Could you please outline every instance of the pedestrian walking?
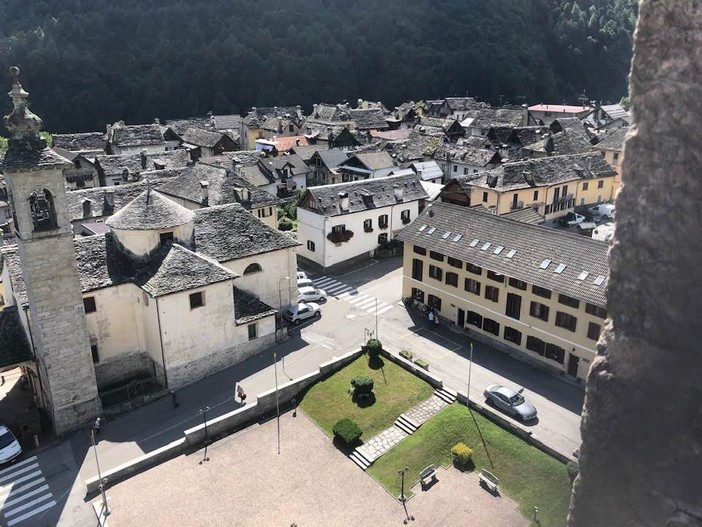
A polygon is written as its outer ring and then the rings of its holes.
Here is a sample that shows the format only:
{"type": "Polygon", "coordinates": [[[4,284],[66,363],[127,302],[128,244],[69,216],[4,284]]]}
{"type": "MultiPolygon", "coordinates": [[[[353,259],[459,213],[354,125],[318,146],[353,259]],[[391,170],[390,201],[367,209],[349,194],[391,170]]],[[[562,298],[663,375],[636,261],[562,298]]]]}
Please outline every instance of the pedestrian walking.
{"type": "Polygon", "coordinates": [[[240,402],[245,405],[246,395],[241,385],[238,385],[237,392],[238,397],[240,398],[240,402]]]}
{"type": "Polygon", "coordinates": [[[175,409],[179,407],[179,404],[177,398],[176,392],[173,390],[171,390],[170,395],[171,393],[172,405],[173,409],[175,409]]]}
{"type": "Polygon", "coordinates": [[[429,325],[432,326],[434,321],[434,314],[433,310],[430,310],[428,315],[429,325]]]}
{"type": "Polygon", "coordinates": [[[94,424],[93,431],[94,429],[94,435],[97,437],[99,435],[101,427],[102,421],[100,417],[97,417],[94,424]]]}

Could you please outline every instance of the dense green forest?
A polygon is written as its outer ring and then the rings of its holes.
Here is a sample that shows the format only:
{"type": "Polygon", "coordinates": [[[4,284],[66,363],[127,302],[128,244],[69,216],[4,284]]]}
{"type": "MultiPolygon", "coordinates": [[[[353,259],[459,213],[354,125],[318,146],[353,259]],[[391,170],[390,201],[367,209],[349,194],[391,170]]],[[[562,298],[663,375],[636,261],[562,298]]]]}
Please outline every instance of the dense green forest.
{"type": "MultiPolygon", "coordinates": [[[[591,99],[618,101],[625,93],[638,0],[270,0],[261,3],[248,0],[30,0],[0,0],[0,70],[8,86],[7,67],[19,64],[24,85],[31,94],[33,109],[45,119],[45,128],[55,132],[98,130],[119,118],[131,123],[203,114],[244,112],[251,106],[296,105],[310,108],[313,103],[362,99],[381,100],[391,107],[403,101],[468,94],[490,102],[575,102],[583,90],[591,99]]],[[[2,97],[0,111],[7,114],[10,101],[2,97]]]]}

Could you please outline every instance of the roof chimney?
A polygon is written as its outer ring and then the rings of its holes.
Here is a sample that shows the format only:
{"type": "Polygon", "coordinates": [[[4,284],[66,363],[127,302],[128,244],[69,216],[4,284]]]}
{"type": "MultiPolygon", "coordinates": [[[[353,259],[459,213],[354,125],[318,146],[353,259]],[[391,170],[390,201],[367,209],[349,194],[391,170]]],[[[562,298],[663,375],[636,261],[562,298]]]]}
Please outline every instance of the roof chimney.
{"type": "Polygon", "coordinates": [[[349,197],[347,192],[339,192],[338,196],[339,198],[339,206],[342,211],[348,211],[349,207],[349,197]]]}
{"type": "Polygon", "coordinates": [[[200,181],[201,191],[201,195],[202,203],[207,204],[208,204],[209,194],[209,185],[208,181],[200,181]]]}
{"type": "Polygon", "coordinates": [[[147,167],[147,161],[148,161],[145,149],[140,152],[141,166],[141,167],[144,171],[147,167]]]}
{"type": "Polygon", "coordinates": [[[113,208],[114,206],[114,190],[106,190],[104,194],[104,199],[105,203],[108,207],[113,208]]]}
{"type": "Polygon", "coordinates": [[[403,190],[399,185],[395,184],[394,183],[393,188],[394,196],[397,202],[402,202],[403,200],[403,190]]]}

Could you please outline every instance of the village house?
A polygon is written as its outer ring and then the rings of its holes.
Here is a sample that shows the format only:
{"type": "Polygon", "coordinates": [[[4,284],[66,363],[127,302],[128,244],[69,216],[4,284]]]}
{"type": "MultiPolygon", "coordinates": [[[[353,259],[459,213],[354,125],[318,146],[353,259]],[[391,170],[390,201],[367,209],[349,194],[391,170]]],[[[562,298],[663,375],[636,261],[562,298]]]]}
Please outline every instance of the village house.
{"type": "Polygon", "coordinates": [[[62,134],[52,134],[52,147],[59,148],[72,152],[95,151],[99,151],[106,153],[107,142],[105,133],[99,132],[90,132],[86,133],[62,134]]]}
{"type": "Polygon", "coordinates": [[[553,121],[560,118],[574,117],[581,119],[588,115],[593,109],[589,106],[555,105],[543,104],[528,106],[530,117],[537,121],[533,124],[544,124],[548,125],[553,121]]]}
{"type": "Polygon", "coordinates": [[[114,186],[140,180],[142,172],[156,170],[167,170],[185,167],[191,162],[188,152],[182,148],[169,152],[164,151],[150,152],[145,151],[134,153],[110,155],[100,155],[96,157],[94,163],[99,178],[100,186],[114,186]]]}
{"type": "Polygon", "coordinates": [[[599,152],[593,153],[540,158],[508,163],[489,171],[475,175],[460,176],[447,184],[441,194],[441,201],[470,207],[480,205],[494,214],[501,215],[526,208],[532,208],[546,220],[554,219],[564,215],[573,210],[576,205],[588,205],[611,200],[615,172],[604,159],[599,152]]]}
{"type": "MultiPolygon", "coordinates": [[[[497,151],[504,160],[512,161],[516,161],[523,158],[523,148],[533,144],[546,137],[550,132],[549,128],[543,125],[539,126],[515,127],[508,125],[492,125],[486,135],[488,142],[483,144],[483,147],[497,151]]],[[[477,139],[481,136],[472,136],[471,139],[477,139]]]]}
{"type": "Polygon", "coordinates": [[[239,150],[239,144],[226,133],[214,130],[209,130],[201,128],[189,128],[180,136],[183,142],[181,147],[188,151],[192,160],[194,161],[200,158],[204,158],[221,155],[223,152],[239,150]]]}
{"type": "Polygon", "coordinates": [[[350,157],[344,150],[334,148],[332,149],[321,149],[314,152],[307,163],[313,170],[313,186],[325,185],[333,183],[342,178],[338,172],[338,167],[350,157]]]}
{"type": "Polygon", "coordinates": [[[159,123],[136,125],[126,125],[122,120],[111,125],[107,125],[107,145],[106,150],[108,154],[120,154],[139,153],[143,151],[154,153],[169,151],[179,147],[181,143],[181,139],[174,131],[167,127],[162,127],[159,123]]]}
{"type": "Polygon", "coordinates": [[[353,155],[341,163],[336,168],[337,175],[332,176],[332,183],[356,181],[366,179],[375,179],[385,177],[391,173],[396,167],[391,156],[386,151],[381,152],[359,153],[353,155]]]}
{"type": "MultiPolygon", "coordinates": [[[[397,162],[401,166],[408,166],[414,162],[431,160],[435,152],[444,142],[443,136],[434,136],[422,134],[416,129],[410,129],[406,139],[398,139],[389,141],[385,149],[397,162]]],[[[392,132],[383,132],[387,134],[392,132]]]]}
{"type": "Polygon", "coordinates": [[[595,150],[592,144],[588,139],[584,131],[576,131],[572,129],[566,129],[556,133],[549,133],[546,137],[535,142],[527,145],[522,148],[522,158],[532,158],[576,154],[594,152],[595,150]]]}
{"type": "Polygon", "coordinates": [[[276,186],[276,196],[283,198],[294,196],[297,191],[302,191],[306,188],[308,179],[312,173],[312,169],[296,154],[289,154],[275,157],[270,157],[260,160],[257,166],[261,171],[265,172],[267,177],[274,179],[276,186]]]}
{"type": "Polygon", "coordinates": [[[503,125],[515,127],[529,126],[531,124],[538,124],[529,117],[526,107],[502,108],[493,108],[486,104],[484,107],[465,111],[464,118],[460,123],[468,136],[486,136],[491,127],[503,125]]]}
{"type": "Polygon", "coordinates": [[[605,294],[609,269],[607,260],[608,244],[582,236],[519,222],[446,203],[434,203],[398,236],[404,245],[402,297],[436,309],[443,320],[470,334],[475,339],[560,372],[583,383],[591,363],[597,354],[596,346],[607,316],[605,294]]]}
{"type": "Polygon", "coordinates": [[[380,246],[388,243],[423,210],[427,195],[416,174],[411,174],[315,187],[309,187],[300,199],[297,210],[299,250],[299,257],[314,268],[327,272],[370,257],[380,246]]]}
{"type": "Polygon", "coordinates": [[[410,169],[415,172],[423,183],[425,182],[439,184],[443,182],[444,174],[439,165],[434,161],[422,161],[409,164],[410,169]]]}
{"type": "Polygon", "coordinates": [[[95,187],[100,185],[96,163],[96,156],[105,154],[101,151],[69,151],[59,147],[54,147],[54,151],[71,162],[72,166],[64,171],[67,189],[72,190],[83,188],[95,187]]]}
{"type": "Polygon", "coordinates": [[[613,183],[613,190],[612,199],[615,199],[621,187],[621,171],[624,155],[624,143],[628,131],[628,127],[621,127],[615,129],[596,144],[594,148],[602,152],[606,161],[613,167],[616,172],[613,183]]]}
{"type": "Polygon", "coordinates": [[[436,149],[432,157],[437,163],[445,175],[445,182],[459,176],[480,173],[494,168],[500,165],[501,161],[501,156],[496,151],[459,145],[448,143],[444,143],[436,149]]]}
{"type": "Polygon", "coordinates": [[[466,131],[459,123],[456,119],[448,118],[423,117],[414,129],[424,135],[444,137],[449,141],[454,143],[466,135],[466,131]]]}

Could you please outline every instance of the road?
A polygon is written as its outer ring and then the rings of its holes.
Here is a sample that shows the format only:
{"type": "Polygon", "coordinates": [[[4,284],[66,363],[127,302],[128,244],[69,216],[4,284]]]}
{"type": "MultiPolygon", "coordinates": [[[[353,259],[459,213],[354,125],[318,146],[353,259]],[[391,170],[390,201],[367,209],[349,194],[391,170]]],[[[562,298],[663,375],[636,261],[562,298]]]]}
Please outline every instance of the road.
{"type": "MultiPolygon", "coordinates": [[[[466,335],[453,332],[448,327],[428,328],[425,320],[401,306],[401,279],[400,258],[367,263],[356,271],[333,277],[314,276],[315,281],[332,294],[322,307],[323,317],[300,330],[292,332],[292,337],[276,347],[279,380],[293,379],[317,369],[320,363],[359,347],[376,328],[380,339],[388,348],[409,350],[428,361],[432,372],[443,379],[446,386],[464,394],[467,388],[469,340],[466,335]]],[[[252,399],[256,394],[274,388],[273,349],[271,349],[177,392],[179,406],[175,409],[169,396],[105,423],[102,428],[97,449],[100,467],[103,472],[160,447],[182,436],[182,431],[202,421],[201,408],[209,407],[208,418],[214,418],[240,406],[234,397],[236,383],[240,383],[252,399]]],[[[582,387],[570,385],[555,375],[474,343],[470,397],[482,401],[482,390],[487,384],[498,383],[524,387],[526,396],[539,410],[539,422],[527,428],[533,435],[567,456],[580,444],[580,416],[584,395],[582,387]]],[[[16,523],[18,527],[41,525],[70,527],[94,523],[95,517],[91,503],[84,502],[85,490],[83,481],[97,474],[95,455],[86,432],[79,432],[37,454],[36,463],[52,494],[36,504],[33,496],[0,495],[0,525],[7,525],[12,518],[5,517],[13,503],[32,504],[12,515],[35,514],[16,523]]],[[[0,488],[12,488],[14,476],[9,474],[6,483],[0,482],[0,488]]]]}

